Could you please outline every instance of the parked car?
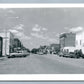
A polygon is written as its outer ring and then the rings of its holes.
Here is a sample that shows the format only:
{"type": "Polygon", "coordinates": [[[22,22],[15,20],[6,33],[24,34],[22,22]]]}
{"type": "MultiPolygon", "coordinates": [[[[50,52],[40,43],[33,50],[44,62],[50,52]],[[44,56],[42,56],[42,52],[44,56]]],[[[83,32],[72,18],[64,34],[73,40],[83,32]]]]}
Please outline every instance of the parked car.
{"type": "Polygon", "coordinates": [[[25,57],[29,55],[29,53],[9,53],[11,54],[7,57],[9,58],[20,57],[25,57]]]}
{"type": "Polygon", "coordinates": [[[81,50],[75,50],[75,53],[74,51],[76,58],[80,58],[80,57],[84,58],[84,55],[81,50]]]}
{"type": "Polygon", "coordinates": [[[74,52],[65,53],[61,52],[60,51],[58,55],[61,57],[73,58],[75,57],[75,56],[74,52]]]}
{"type": "Polygon", "coordinates": [[[61,58],[62,57],[64,56],[63,52],[59,52],[58,54],[61,58]]]}
{"type": "Polygon", "coordinates": [[[68,52],[70,53],[66,53],[65,52],[64,57],[72,58],[75,58],[75,56],[74,52],[68,52]]]}

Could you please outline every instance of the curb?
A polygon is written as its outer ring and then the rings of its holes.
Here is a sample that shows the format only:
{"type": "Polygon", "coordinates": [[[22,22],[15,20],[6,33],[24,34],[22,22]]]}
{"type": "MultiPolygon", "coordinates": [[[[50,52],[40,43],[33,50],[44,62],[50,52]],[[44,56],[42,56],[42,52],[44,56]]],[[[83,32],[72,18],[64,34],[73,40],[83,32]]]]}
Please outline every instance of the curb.
{"type": "Polygon", "coordinates": [[[0,60],[4,60],[8,58],[6,57],[0,57],[0,60]]]}

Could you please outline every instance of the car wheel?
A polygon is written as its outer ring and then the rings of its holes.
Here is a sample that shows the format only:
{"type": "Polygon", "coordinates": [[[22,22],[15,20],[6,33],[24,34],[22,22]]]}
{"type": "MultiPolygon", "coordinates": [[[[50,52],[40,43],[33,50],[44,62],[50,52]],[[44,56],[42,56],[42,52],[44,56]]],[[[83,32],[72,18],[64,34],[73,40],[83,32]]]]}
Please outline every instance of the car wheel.
{"type": "Polygon", "coordinates": [[[8,58],[10,58],[9,55],[8,58]]]}

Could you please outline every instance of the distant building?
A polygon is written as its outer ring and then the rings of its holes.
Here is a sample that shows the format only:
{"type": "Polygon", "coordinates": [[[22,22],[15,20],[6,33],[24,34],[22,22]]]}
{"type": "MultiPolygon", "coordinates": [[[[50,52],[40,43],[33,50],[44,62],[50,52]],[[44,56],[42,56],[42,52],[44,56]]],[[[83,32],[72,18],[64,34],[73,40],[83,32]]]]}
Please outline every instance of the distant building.
{"type": "Polygon", "coordinates": [[[61,50],[66,49],[68,53],[69,49],[70,51],[74,51],[76,45],[75,44],[76,38],[76,34],[74,33],[69,32],[71,33],[65,33],[61,34],[59,40],[60,38],[60,46],[61,50]]]}
{"type": "Polygon", "coordinates": [[[18,38],[14,38],[14,47],[21,47],[21,42],[18,38]]]}
{"type": "Polygon", "coordinates": [[[58,53],[60,49],[60,45],[58,44],[52,44],[48,45],[40,46],[39,51],[38,53],[49,54],[57,54],[58,53]]]}
{"type": "Polygon", "coordinates": [[[60,44],[51,44],[50,47],[50,52],[53,54],[55,54],[59,52],[60,48],[60,44]]]}
{"type": "Polygon", "coordinates": [[[14,38],[14,52],[16,52],[20,50],[24,49],[24,47],[20,40],[18,38],[14,38]]]}

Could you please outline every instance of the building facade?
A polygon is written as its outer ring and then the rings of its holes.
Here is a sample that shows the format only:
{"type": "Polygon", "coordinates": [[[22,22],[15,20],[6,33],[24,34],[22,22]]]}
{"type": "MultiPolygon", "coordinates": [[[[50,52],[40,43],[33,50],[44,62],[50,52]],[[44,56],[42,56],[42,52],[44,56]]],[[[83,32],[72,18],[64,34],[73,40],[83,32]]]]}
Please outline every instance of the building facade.
{"type": "Polygon", "coordinates": [[[3,43],[2,48],[2,54],[3,56],[8,55],[11,53],[9,52],[13,52],[14,39],[14,35],[10,32],[5,32],[7,33],[1,32],[0,34],[0,38],[1,36],[3,40],[2,45],[3,43]]]}
{"type": "Polygon", "coordinates": [[[80,31],[82,32],[77,32],[76,35],[76,49],[79,50],[81,49],[84,54],[84,31],[80,31]]]}
{"type": "Polygon", "coordinates": [[[59,52],[60,50],[60,44],[50,44],[50,52],[53,54],[55,54],[59,52]]]}
{"type": "Polygon", "coordinates": [[[24,49],[24,47],[20,40],[18,38],[14,38],[14,52],[18,52],[20,49],[20,51],[24,49]]]}
{"type": "Polygon", "coordinates": [[[60,38],[60,48],[61,50],[66,49],[68,53],[69,50],[72,50],[72,52],[75,48],[75,46],[76,34],[71,32],[69,33],[65,33],[61,34],[59,40],[60,38]]]}

